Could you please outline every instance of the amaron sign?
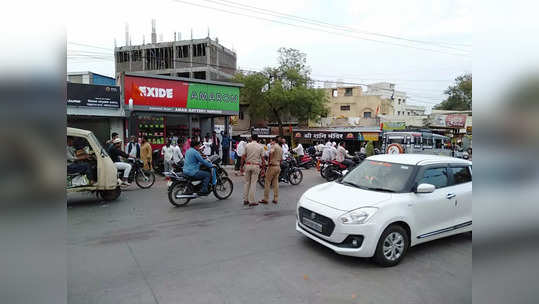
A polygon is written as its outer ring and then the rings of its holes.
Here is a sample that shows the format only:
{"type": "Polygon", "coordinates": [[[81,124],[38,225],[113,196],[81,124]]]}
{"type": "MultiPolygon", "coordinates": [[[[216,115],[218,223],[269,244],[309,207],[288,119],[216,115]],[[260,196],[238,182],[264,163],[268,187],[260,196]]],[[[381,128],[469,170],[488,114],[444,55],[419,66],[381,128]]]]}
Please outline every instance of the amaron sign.
{"type": "Polygon", "coordinates": [[[140,110],[180,112],[224,114],[237,115],[239,111],[239,88],[230,86],[185,82],[183,81],[131,76],[126,75],[124,82],[124,102],[131,109],[140,110]]]}

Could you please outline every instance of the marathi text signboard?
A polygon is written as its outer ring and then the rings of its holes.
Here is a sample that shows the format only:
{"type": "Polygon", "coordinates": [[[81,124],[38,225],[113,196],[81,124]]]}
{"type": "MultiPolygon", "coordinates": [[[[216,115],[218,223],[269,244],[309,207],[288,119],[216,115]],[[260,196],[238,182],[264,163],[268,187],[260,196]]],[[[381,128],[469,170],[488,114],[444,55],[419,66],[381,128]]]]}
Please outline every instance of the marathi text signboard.
{"type": "Polygon", "coordinates": [[[220,114],[237,115],[239,111],[239,88],[237,87],[209,84],[191,83],[182,81],[143,77],[125,76],[124,85],[125,104],[131,109],[140,110],[194,113],[220,114]]]}
{"type": "Polygon", "coordinates": [[[120,88],[117,86],[112,86],[98,85],[74,83],[68,82],[67,85],[67,106],[75,106],[97,108],[107,108],[118,109],[120,106],[120,88]]]}

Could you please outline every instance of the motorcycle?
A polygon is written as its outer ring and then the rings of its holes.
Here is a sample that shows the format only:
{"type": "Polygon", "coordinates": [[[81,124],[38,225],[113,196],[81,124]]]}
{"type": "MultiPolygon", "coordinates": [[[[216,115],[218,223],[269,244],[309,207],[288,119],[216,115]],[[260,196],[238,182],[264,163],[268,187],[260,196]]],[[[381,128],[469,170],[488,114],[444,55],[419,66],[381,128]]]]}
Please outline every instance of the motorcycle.
{"type": "Polygon", "coordinates": [[[363,161],[359,156],[355,156],[347,160],[351,160],[348,164],[342,163],[334,160],[329,162],[328,166],[325,169],[325,177],[328,182],[332,182],[345,175],[363,161]]]}
{"type": "MultiPolygon", "coordinates": [[[[281,165],[281,171],[279,175],[279,182],[289,183],[292,185],[296,185],[300,184],[303,179],[303,175],[302,171],[298,168],[296,160],[292,157],[290,157],[283,161],[285,165],[281,165]]],[[[259,173],[258,182],[263,188],[265,185],[265,180],[266,168],[263,168],[259,173]]]]}
{"type": "MultiPolygon", "coordinates": [[[[178,207],[185,206],[193,199],[200,197],[199,194],[202,188],[202,181],[195,179],[180,172],[165,172],[165,175],[169,177],[170,179],[167,184],[168,188],[168,195],[169,201],[173,206],[178,207]]],[[[201,167],[202,170],[210,171],[211,169],[216,170],[216,184],[214,185],[210,182],[207,189],[214,194],[219,200],[227,199],[233,193],[233,182],[228,176],[227,172],[219,165],[221,158],[216,155],[208,157],[208,160],[213,164],[214,168],[206,168],[201,167]]]]}
{"type": "MultiPolygon", "coordinates": [[[[139,159],[128,159],[128,161],[132,167],[127,182],[131,183],[134,181],[140,188],[145,189],[152,187],[155,182],[155,174],[149,170],[145,170],[143,162],[139,159]]],[[[118,170],[117,174],[119,179],[123,178],[124,170],[118,170]]],[[[125,188],[127,186],[121,185],[122,188],[125,188]]]]}
{"type": "MultiPolygon", "coordinates": [[[[308,153],[307,153],[302,156],[302,157],[297,159],[298,166],[307,169],[311,168],[316,166],[316,160],[314,156],[308,153]]],[[[294,156],[296,155],[294,152],[294,156]]]]}
{"type": "Polygon", "coordinates": [[[164,162],[163,158],[161,154],[161,150],[159,149],[154,149],[152,153],[152,166],[155,172],[161,175],[165,175],[163,174],[164,170],[164,162]]]}

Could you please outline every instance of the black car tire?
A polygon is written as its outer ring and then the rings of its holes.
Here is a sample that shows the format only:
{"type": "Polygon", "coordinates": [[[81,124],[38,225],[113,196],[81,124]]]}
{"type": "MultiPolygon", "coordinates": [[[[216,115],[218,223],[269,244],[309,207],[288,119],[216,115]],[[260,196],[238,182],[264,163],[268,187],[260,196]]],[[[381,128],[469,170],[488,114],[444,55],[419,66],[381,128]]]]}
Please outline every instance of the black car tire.
{"type": "Polygon", "coordinates": [[[385,229],[380,238],[376,249],[374,257],[374,261],[379,265],[383,267],[391,267],[396,265],[400,263],[405,256],[409,248],[410,244],[409,236],[407,231],[400,225],[390,225],[385,229]],[[394,234],[402,236],[402,242],[403,248],[401,253],[396,259],[392,260],[386,257],[384,253],[384,243],[388,237],[388,236],[394,234]]]}

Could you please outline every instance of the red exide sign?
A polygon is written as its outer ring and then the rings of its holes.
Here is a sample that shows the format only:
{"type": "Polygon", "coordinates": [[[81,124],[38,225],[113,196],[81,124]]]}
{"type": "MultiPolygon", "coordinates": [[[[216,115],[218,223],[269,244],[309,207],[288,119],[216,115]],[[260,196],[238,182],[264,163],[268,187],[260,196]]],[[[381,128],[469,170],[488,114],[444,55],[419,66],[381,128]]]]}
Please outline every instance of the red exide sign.
{"type": "Polygon", "coordinates": [[[175,80],[167,80],[151,78],[135,77],[125,76],[124,85],[124,103],[129,105],[129,100],[132,99],[132,105],[137,106],[169,107],[176,108],[186,108],[187,104],[189,87],[189,83],[175,80]]]}

